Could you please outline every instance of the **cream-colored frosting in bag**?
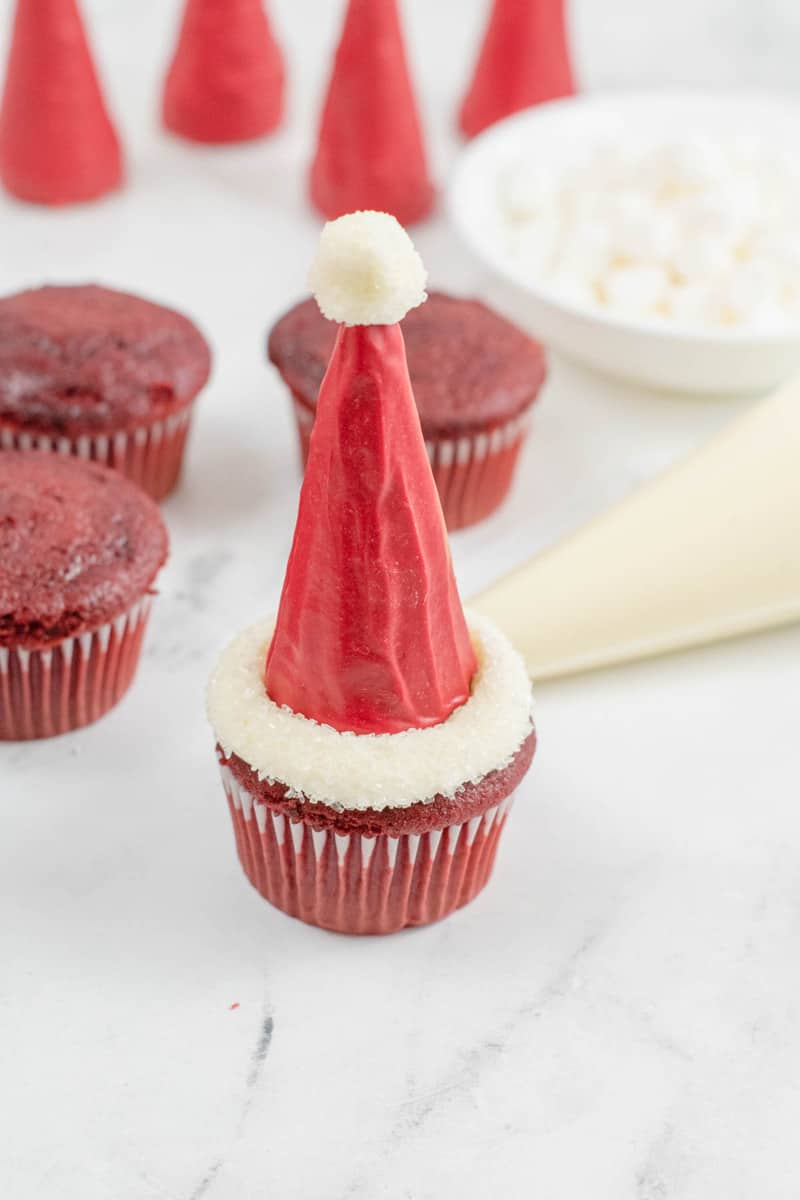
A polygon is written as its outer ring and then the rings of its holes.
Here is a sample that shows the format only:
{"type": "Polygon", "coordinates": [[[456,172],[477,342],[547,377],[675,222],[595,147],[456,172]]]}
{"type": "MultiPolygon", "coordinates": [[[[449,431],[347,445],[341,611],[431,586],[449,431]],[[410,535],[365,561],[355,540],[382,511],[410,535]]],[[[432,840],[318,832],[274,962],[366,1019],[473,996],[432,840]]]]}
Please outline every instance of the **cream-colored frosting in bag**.
{"type": "Polygon", "coordinates": [[[800,620],[800,380],[795,380],[734,421],[708,444],[557,545],[539,555],[471,601],[471,607],[494,620],[522,653],[532,677],[539,680],[653,655],[800,620]]]}

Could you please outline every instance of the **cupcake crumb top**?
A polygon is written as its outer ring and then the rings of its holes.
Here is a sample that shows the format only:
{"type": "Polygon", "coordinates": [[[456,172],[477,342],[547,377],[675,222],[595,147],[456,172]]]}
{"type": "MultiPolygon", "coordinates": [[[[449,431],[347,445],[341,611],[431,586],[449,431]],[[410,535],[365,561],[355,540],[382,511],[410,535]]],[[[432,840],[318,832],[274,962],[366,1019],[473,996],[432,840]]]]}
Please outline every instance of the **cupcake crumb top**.
{"type": "Polygon", "coordinates": [[[167,556],[167,533],[156,503],[118,473],[98,464],[33,450],[0,452],[0,646],[38,647],[94,629],[116,618],[148,591],[167,556]]]}
{"type": "MultiPolygon", "coordinates": [[[[410,377],[425,437],[432,438],[482,430],[520,415],[536,400],[546,376],[546,361],[542,347],[532,337],[478,300],[430,290],[425,304],[409,312],[402,323],[410,377]]],[[[296,303],[273,325],[268,338],[268,355],[297,399],[311,410],[315,410],[319,389],[331,356],[337,332],[336,326],[325,320],[313,298],[296,303]]]]}
{"type": "Polygon", "coordinates": [[[95,285],[44,286],[0,298],[0,429],[71,437],[117,433],[163,418],[189,405],[208,380],[211,366],[210,347],[196,326],[183,314],[138,296],[95,285]]]}

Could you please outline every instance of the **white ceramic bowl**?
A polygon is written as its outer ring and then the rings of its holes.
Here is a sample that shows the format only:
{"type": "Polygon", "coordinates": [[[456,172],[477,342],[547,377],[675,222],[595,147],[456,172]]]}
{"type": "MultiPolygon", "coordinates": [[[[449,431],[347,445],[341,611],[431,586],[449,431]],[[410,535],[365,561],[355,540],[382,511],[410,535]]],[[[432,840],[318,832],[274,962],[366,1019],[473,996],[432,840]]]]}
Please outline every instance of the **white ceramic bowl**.
{"type": "Polygon", "coordinates": [[[540,106],[500,122],[469,144],[459,159],[449,190],[448,208],[457,230],[486,272],[484,291],[489,301],[539,337],[546,344],[605,373],[656,388],[699,393],[757,392],[773,387],[800,368],[800,333],[698,330],[654,324],[574,305],[529,278],[504,247],[502,219],[497,199],[498,179],[523,156],[535,163],[559,165],[576,147],[608,142],[609,132],[622,126],[636,138],[652,135],[655,141],[678,137],[687,130],[728,139],[743,133],[781,147],[795,150],[800,134],[800,104],[762,95],[692,93],[646,93],[584,96],[540,106]]]}

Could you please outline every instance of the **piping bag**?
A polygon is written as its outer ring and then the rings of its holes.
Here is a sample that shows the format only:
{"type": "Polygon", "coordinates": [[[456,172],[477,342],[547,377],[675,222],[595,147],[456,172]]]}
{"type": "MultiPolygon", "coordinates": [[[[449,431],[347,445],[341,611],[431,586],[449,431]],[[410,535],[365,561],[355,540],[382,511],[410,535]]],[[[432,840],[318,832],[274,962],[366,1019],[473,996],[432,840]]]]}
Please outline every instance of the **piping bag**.
{"type": "Polygon", "coordinates": [[[544,551],[471,600],[469,607],[495,620],[524,656],[531,676],[539,681],[687,648],[800,620],[800,378],[795,379],[733,421],[707,444],[550,549],[544,551]]]}

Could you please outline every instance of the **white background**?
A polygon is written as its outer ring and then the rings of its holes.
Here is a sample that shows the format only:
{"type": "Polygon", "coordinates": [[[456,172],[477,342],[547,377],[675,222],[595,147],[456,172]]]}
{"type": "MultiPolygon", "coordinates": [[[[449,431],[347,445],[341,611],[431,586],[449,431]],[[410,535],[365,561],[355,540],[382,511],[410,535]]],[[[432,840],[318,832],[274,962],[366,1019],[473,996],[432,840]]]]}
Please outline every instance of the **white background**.
{"type": "MultiPolygon", "coordinates": [[[[156,94],[178,5],[166,0],[94,0],[85,6],[128,152],[130,185],[120,197],[90,208],[54,214],[0,200],[0,275],[4,291],[47,280],[110,282],[173,304],[194,314],[213,342],[217,369],[200,405],[183,488],[164,508],[174,541],[138,682],[127,701],[95,728],[49,743],[0,747],[0,1161],[0,1195],[12,1200],[480,1200],[493,1194],[525,1200],[796,1200],[800,1185],[793,1151],[800,1108],[799,1000],[800,822],[796,748],[800,635],[797,629],[540,689],[540,755],[513,814],[492,886],[474,905],[440,926],[379,941],[330,936],[274,913],[246,884],[238,867],[203,711],[203,685],[218,648],[239,627],[275,605],[290,537],[299,479],[288,402],[262,351],[267,326],[302,290],[318,227],[304,203],[304,170],[340,7],[331,0],[286,0],[271,7],[290,60],[291,102],[286,132],[258,146],[222,151],[192,149],[158,134],[156,94]]],[[[466,595],[640,482],[730,418],[738,406],[646,396],[555,363],[510,502],[498,517],[453,539],[457,569],[466,595]]],[[[586,86],[677,83],[795,87],[800,56],[800,10],[793,0],[582,0],[573,7],[578,60],[586,86]]],[[[475,0],[407,0],[404,7],[437,173],[443,177],[456,149],[450,125],[484,7],[475,0]]],[[[417,240],[437,285],[468,291],[478,280],[440,219],[421,228],[417,240]]]]}

